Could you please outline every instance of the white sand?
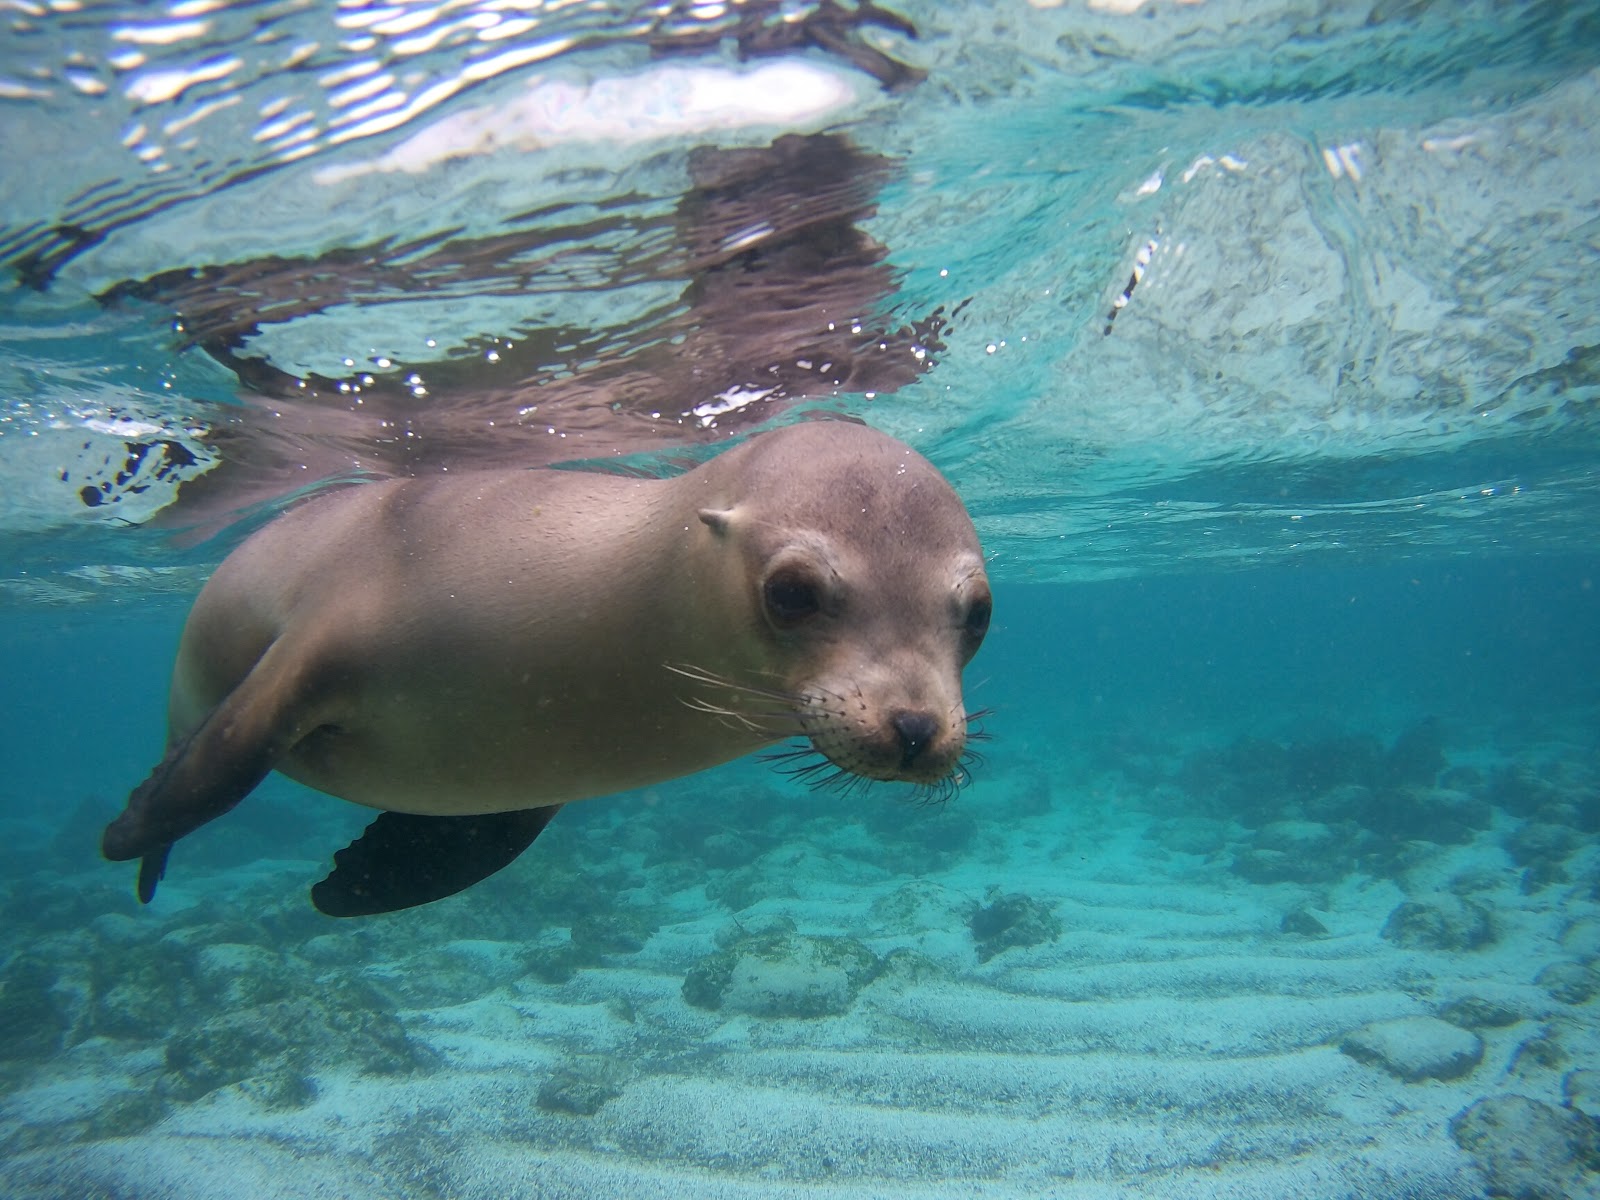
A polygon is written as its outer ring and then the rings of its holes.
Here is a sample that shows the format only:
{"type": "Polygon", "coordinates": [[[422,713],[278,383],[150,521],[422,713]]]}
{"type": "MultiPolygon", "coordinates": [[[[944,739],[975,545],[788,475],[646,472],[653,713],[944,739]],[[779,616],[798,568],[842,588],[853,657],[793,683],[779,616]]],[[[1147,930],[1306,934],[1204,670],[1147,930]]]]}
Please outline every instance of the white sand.
{"type": "MultiPolygon", "coordinates": [[[[992,882],[1055,904],[1064,932],[1056,943],[1007,950],[981,965],[958,912],[942,928],[886,929],[871,906],[907,882],[843,854],[824,837],[806,847],[804,875],[780,881],[799,898],[761,901],[740,920],[787,915],[802,933],[859,937],[880,954],[912,947],[944,973],[913,985],[885,977],[867,986],[846,1016],[771,1020],[690,1008],[679,995],[684,972],[731,922],[730,913],[689,889],[669,897],[681,920],[658,931],[643,950],[554,986],[530,978],[476,989],[465,975],[456,1003],[401,1012],[410,1032],[449,1064],[431,1075],[357,1078],[335,1061],[317,1072],[318,1098],[302,1110],[267,1111],[236,1085],[181,1108],[139,1137],[15,1154],[0,1172],[8,1197],[110,1194],[207,1200],[301,1197],[907,1197],[1189,1198],[1482,1197],[1483,1179],[1447,1133],[1449,1119],[1481,1096],[1511,1091],[1559,1105],[1563,1070],[1600,1063],[1594,1006],[1564,1006],[1532,981],[1543,964],[1568,957],[1558,939],[1574,918],[1600,911],[1576,884],[1524,896],[1492,833],[1474,847],[1439,852],[1400,883],[1359,877],[1320,887],[1248,885],[1217,862],[1162,850],[1132,814],[1096,859],[1060,847],[1084,841],[1061,813],[1014,822],[1005,835],[1005,860],[966,861],[930,879],[951,895],[980,897],[992,882]],[[1484,1030],[1485,1060],[1464,1079],[1409,1084],[1339,1052],[1340,1039],[1366,1022],[1427,1013],[1469,994],[1494,1000],[1524,1015],[1514,1027],[1484,1030]],[[1501,940],[1486,950],[1456,953],[1402,950],[1378,935],[1388,914],[1406,895],[1468,876],[1494,914],[1501,940]],[[539,1087],[572,1065],[609,1072],[619,1092],[590,1117],[540,1110],[539,1087]],[[1556,1033],[1568,1062],[1508,1072],[1517,1047],[1543,1029],[1556,1033]],[[1280,915],[1300,903],[1318,911],[1330,935],[1312,939],[1278,933],[1280,915]]],[[[120,1080],[112,1056],[127,1047],[100,1040],[76,1048],[5,1104],[5,1125],[65,1118],[97,1079],[120,1080]]],[[[466,972],[501,975],[508,946],[466,940],[450,948],[466,972]]],[[[126,1061],[120,1087],[149,1086],[159,1065],[149,1049],[126,1061]]],[[[860,829],[839,829],[838,845],[860,852],[860,829]]],[[[404,963],[377,972],[404,979],[404,963]]]]}

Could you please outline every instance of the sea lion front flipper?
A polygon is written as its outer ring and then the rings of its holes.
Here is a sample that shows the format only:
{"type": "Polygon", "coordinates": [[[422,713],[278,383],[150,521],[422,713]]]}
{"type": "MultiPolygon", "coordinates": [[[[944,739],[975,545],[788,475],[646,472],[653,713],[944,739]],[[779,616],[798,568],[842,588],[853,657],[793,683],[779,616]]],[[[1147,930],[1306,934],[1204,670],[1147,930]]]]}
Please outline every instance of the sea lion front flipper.
{"type": "Polygon", "coordinates": [[[470,816],[419,815],[385,811],[354,842],[334,855],[334,870],[311,890],[314,906],[326,915],[339,917],[372,915],[417,906],[453,895],[499,871],[521,854],[534,840],[561,806],[470,816]]]}

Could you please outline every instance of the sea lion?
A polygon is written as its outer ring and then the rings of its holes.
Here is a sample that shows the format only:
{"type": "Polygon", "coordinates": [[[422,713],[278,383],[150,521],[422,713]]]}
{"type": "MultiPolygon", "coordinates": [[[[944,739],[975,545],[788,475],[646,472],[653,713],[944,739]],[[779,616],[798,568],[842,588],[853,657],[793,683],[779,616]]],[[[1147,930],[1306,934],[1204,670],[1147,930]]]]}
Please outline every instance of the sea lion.
{"type": "Polygon", "coordinates": [[[986,634],[992,603],[978,539],[960,498],[932,465],[906,445],[860,424],[826,420],[762,433],[682,475],[664,480],[559,470],[487,471],[366,484],[310,499],[256,532],[225,559],[199,595],[182,635],[170,693],[167,754],[102,837],[107,859],[142,859],[138,893],[150,900],[174,842],[238,804],[272,769],[333,796],[384,810],[312,891],[315,906],[332,916],[391,911],[452,895],[513,861],[563,804],[682,776],[798,734],[822,756],[799,770],[947,788],[960,769],[968,732],[960,675],[986,634]]]}

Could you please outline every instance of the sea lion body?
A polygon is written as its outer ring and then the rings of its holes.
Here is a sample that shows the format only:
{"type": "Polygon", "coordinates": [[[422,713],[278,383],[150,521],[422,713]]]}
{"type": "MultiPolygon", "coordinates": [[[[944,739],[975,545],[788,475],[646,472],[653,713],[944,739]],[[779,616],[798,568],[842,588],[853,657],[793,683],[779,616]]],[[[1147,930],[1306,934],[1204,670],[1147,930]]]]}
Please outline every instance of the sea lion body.
{"type": "MultiPolygon", "coordinates": [[[[978,540],[960,500],[933,467],[906,446],[860,425],[826,421],[761,434],[683,475],[663,480],[555,470],[479,472],[361,485],[308,501],[257,532],[224,561],[199,595],[182,636],[170,694],[168,755],[107,830],[102,848],[110,859],[144,858],[140,895],[152,894],[172,843],[238,802],[273,768],[323,792],[391,813],[385,829],[407,834],[399,850],[368,831],[368,857],[427,857],[441,830],[459,830],[468,860],[486,828],[505,840],[510,862],[561,804],[682,776],[800,733],[844,772],[935,785],[958,769],[967,731],[959,677],[987,626],[989,599],[978,540]]],[[[372,912],[438,897],[392,880],[398,890],[372,912]]],[[[490,872],[465,861],[455,866],[444,895],[490,872]]],[[[363,867],[399,879],[405,864],[381,861],[363,867]]],[[[334,911],[339,870],[320,886],[334,911]]]]}

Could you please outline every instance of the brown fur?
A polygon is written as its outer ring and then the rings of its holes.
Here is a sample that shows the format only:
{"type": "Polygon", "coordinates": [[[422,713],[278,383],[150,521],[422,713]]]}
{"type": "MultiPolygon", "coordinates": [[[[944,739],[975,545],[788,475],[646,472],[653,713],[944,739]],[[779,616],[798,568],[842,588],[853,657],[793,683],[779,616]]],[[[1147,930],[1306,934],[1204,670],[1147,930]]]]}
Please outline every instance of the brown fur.
{"type": "Polygon", "coordinates": [[[479,814],[549,806],[679,777],[802,732],[840,769],[869,778],[935,783],[955,771],[967,737],[960,678],[986,623],[988,592],[977,536],[957,496],[932,466],[902,443],[857,424],[821,421],[765,433],[678,478],[655,480],[548,470],[482,472],[358,486],[307,502],[253,535],[222,564],[199,596],[182,637],[170,697],[168,757],[107,830],[103,849],[114,860],[150,855],[232,806],[270,769],[357,804],[412,814],[479,814]],[[814,588],[821,608],[793,625],[775,619],[762,589],[778,568],[814,588]]]}

